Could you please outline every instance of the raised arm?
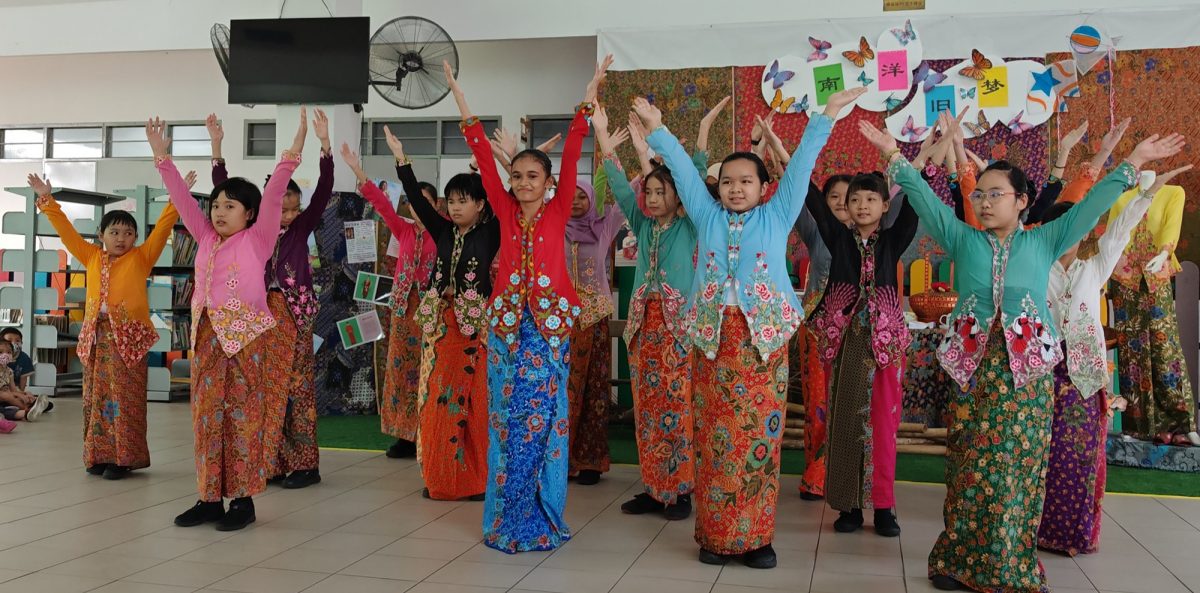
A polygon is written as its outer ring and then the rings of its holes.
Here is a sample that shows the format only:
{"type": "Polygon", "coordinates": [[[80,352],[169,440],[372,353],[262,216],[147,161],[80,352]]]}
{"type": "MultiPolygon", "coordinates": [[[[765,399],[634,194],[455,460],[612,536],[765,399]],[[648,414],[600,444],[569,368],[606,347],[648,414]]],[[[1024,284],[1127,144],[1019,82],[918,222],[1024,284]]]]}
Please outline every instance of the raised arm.
{"type": "Polygon", "coordinates": [[[888,163],[888,176],[904,190],[907,195],[906,203],[915,211],[932,237],[952,256],[956,253],[963,237],[973,229],[957,219],[935,194],[928,184],[901,154],[895,140],[888,132],[880,130],[868,122],[859,121],[859,130],[884,156],[888,163]]]}
{"type": "Polygon", "coordinates": [[[700,123],[696,145],[696,152],[707,152],[710,131],[717,118],[725,107],[731,102],[731,96],[726,96],[703,116],[700,123]]]}
{"type": "MultiPolygon", "coordinates": [[[[601,61],[597,63],[593,77],[588,84],[581,104],[577,107],[575,115],[568,129],[561,158],[561,168],[558,178],[558,187],[567,192],[566,196],[573,196],[576,187],[578,163],[581,157],[583,142],[589,130],[588,117],[593,113],[599,86],[606,78],[607,72],[613,61],[613,57],[610,53],[601,61]]],[[[573,199],[552,199],[547,208],[565,213],[568,217],[573,199]]]]}
{"type": "Polygon", "coordinates": [[[610,133],[608,128],[609,122],[607,111],[602,107],[597,107],[593,115],[592,120],[596,143],[603,158],[602,168],[593,176],[598,195],[601,184],[606,184],[612,192],[619,211],[623,213],[622,220],[627,219],[635,233],[647,218],[637,206],[636,194],[629,182],[615,153],[616,148],[630,137],[630,132],[624,128],[618,128],[615,136],[610,133]]]}
{"type": "Polygon", "coordinates": [[[654,167],[649,155],[650,148],[646,139],[649,134],[639,116],[635,113],[631,111],[628,117],[628,130],[637,155],[641,171],[641,176],[647,175],[652,171],[654,167]]]}
{"type": "Polygon", "coordinates": [[[1025,220],[1027,224],[1038,224],[1045,211],[1058,200],[1063,188],[1061,181],[1057,179],[1051,179],[1042,187],[1033,203],[1028,209],[1025,220]]]}
{"type": "Polygon", "coordinates": [[[460,125],[468,145],[476,160],[488,200],[498,218],[508,217],[516,207],[515,199],[510,193],[499,176],[490,143],[487,138],[481,122],[472,114],[462,90],[454,76],[452,69],[448,62],[443,62],[443,71],[448,84],[454,96],[462,118],[460,125]]]}
{"type": "Polygon", "coordinates": [[[228,179],[228,173],[224,158],[222,157],[223,127],[214,112],[206,118],[206,128],[210,137],[211,144],[212,164],[211,176],[214,187],[221,184],[228,179]]]}
{"type": "Polygon", "coordinates": [[[443,217],[436,209],[435,206],[428,201],[420,190],[418,183],[410,163],[397,164],[396,171],[405,190],[411,210],[434,238],[440,237],[444,233],[451,233],[455,223],[443,217]]]}
{"type": "Polygon", "coordinates": [[[801,192],[806,192],[812,171],[821,152],[827,142],[838,114],[842,109],[852,105],[855,100],[867,91],[866,86],[834,93],[828,99],[824,113],[811,117],[793,157],[792,157],[773,197],[764,207],[770,212],[785,219],[788,227],[792,226],[805,205],[801,192]]]}
{"type": "Polygon", "coordinates": [[[1176,176],[1191,169],[1191,164],[1157,177],[1155,183],[1145,191],[1140,191],[1125,207],[1117,217],[1109,222],[1106,232],[1099,238],[1096,258],[1101,274],[1106,278],[1112,273],[1131,237],[1132,232],[1142,219],[1152,203],[1155,195],[1176,176]]]}
{"type": "Polygon", "coordinates": [[[102,248],[82,237],[62,211],[61,207],[52,196],[50,184],[34,173],[27,176],[27,182],[37,196],[36,205],[47,217],[50,223],[55,229],[67,250],[79,261],[85,264],[102,248]]]}
{"type": "Polygon", "coordinates": [[[700,175],[691,164],[690,159],[678,140],[662,123],[660,110],[641,96],[634,100],[634,108],[646,127],[652,130],[647,140],[651,148],[663,158],[676,184],[679,197],[690,217],[701,226],[705,220],[720,213],[722,209],[712,197],[700,175]]]}
{"type": "Polygon", "coordinates": [[[269,254],[273,252],[281,226],[283,198],[287,190],[287,186],[300,162],[308,127],[306,108],[300,107],[300,122],[292,145],[289,150],[285,151],[263,190],[262,199],[255,223],[247,231],[259,253],[269,254]]]}
{"type": "Polygon", "coordinates": [[[293,220],[291,227],[306,235],[314,231],[322,219],[333,194],[334,174],[335,167],[329,135],[328,118],[322,109],[316,108],[313,123],[314,131],[320,143],[319,175],[317,183],[308,206],[293,220]]]}
{"type": "Polygon", "coordinates": [[[153,230],[149,232],[139,250],[145,259],[146,265],[153,266],[158,259],[165,247],[167,241],[173,234],[174,226],[179,219],[179,213],[173,204],[168,202],[155,223],[153,230]]]}
{"type": "Polygon", "coordinates": [[[199,241],[215,233],[208,216],[201,210],[197,201],[191,194],[190,189],[169,156],[170,139],[166,136],[167,124],[157,117],[146,122],[146,133],[148,142],[151,146],[159,172],[171,201],[188,231],[199,241]]]}
{"type": "Polygon", "coordinates": [[[1109,210],[1121,194],[1137,183],[1138,171],[1141,167],[1154,161],[1172,156],[1181,151],[1185,144],[1182,135],[1172,133],[1163,138],[1156,134],[1139,143],[1121,165],[1095,185],[1082,200],[1061,217],[1042,227],[1052,238],[1051,246],[1056,258],[1086,236],[1096,224],[1103,213],[1109,210]]]}
{"type": "Polygon", "coordinates": [[[513,157],[516,155],[518,146],[518,139],[516,135],[502,128],[498,128],[493,131],[493,136],[490,142],[494,158],[499,162],[504,170],[511,174],[511,165],[513,157]]]}
{"type": "MultiPolygon", "coordinates": [[[[806,210],[799,216],[797,227],[804,222],[811,221],[822,241],[826,247],[832,250],[837,243],[841,234],[849,232],[848,228],[837,220],[820,189],[814,183],[810,182],[806,200],[806,210]]],[[[815,246],[807,245],[810,250],[815,246]]],[[[800,235],[804,236],[803,229],[800,235]]]]}
{"type": "MultiPolygon", "coordinates": [[[[390,201],[389,197],[372,182],[368,178],[362,167],[359,155],[351,149],[347,143],[343,143],[341,153],[343,160],[356,176],[357,185],[361,194],[376,210],[392,234],[397,236],[406,231],[407,227],[411,223],[401,218],[390,201]]],[[[415,198],[409,202],[415,202],[415,198]]]]}
{"type": "Polygon", "coordinates": [[[889,214],[893,211],[897,212],[894,223],[883,231],[883,237],[894,246],[896,250],[901,252],[907,248],[914,238],[917,232],[919,224],[919,219],[909,200],[904,199],[904,194],[900,194],[897,198],[893,199],[889,210],[889,214]]]}

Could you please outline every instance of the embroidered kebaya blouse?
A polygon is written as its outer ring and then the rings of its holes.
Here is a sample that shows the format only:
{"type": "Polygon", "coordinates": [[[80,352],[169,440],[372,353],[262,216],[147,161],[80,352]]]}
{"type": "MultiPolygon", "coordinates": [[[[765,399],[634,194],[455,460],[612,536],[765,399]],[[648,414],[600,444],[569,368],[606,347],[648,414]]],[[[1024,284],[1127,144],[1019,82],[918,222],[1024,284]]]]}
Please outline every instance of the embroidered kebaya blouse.
{"type": "MultiPolygon", "coordinates": [[[[1179,240],[1186,196],[1183,187],[1167,184],[1155,196],[1144,219],[1136,226],[1113,275],[1113,279],[1125,286],[1139,291],[1141,279],[1145,279],[1147,285],[1152,291],[1170,284],[1170,279],[1181,267],[1174,253],[1179,240]],[[1146,264],[1163,250],[1170,251],[1170,258],[1159,274],[1152,274],[1144,270],[1146,264]]],[[[1122,210],[1137,196],[1137,191],[1131,191],[1119,197],[1109,214],[1110,220],[1120,215],[1122,210]]]]}
{"type": "Polygon", "coordinates": [[[1107,385],[1110,380],[1106,358],[1105,338],[1100,316],[1102,291],[1122,255],[1131,233],[1143,218],[1152,200],[1139,192],[1108,225],[1108,231],[1098,240],[1098,253],[1087,259],[1075,259],[1067,269],[1057,260],[1052,265],[1048,283],[1047,294],[1052,313],[1059,326],[1060,334],[1066,345],[1066,359],[1069,376],[1084,398],[1089,398],[1107,385]]]}
{"type": "Polygon", "coordinates": [[[736,302],[750,329],[752,342],[763,361],[787,343],[802,321],[804,313],[792,289],[787,270],[786,245],[790,231],[805,205],[804,198],[816,159],[827,141],[834,122],[832,118],[819,114],[811,117],[796,151],[771,200],[740,214],[728,211],[712,197],[700,174],[695,172],[690,159],[676,138],[664,127],[654,130],[647,139],[652,149],[663,157],[675,180],[680,198],[697,230],[699,262],[691,291],[693,295],[687,314],[687,326],[694,345],[709,359],[715,358],[721,337],[720,332],[727,297],[736,302]]]}
{"type": "Polygon", "coordinates": [[[627,344],[631,344],[644,320],[646,301],[656,293],[661,301],[665,325],[680,343],[690,343],[684,322],[684,316],[693,283],[695,271],[694,256],[697,243],[696,229],[689,217],[676,218],[661,226],[656,219],[643,213],[639,204],[639,197],[614,155],[607,155],[604,161],[604,170],[617,204],[628,219],[628,223],[637,240],[637,261],[635,271],[635,283],[630,301],[624,337],[627,344]]]}
{"type": "Polygon", "coordinates": [[[881,369],[900,362],[911,340],[898,288],[897,264],[916,234],[919,221],[911,205],[906,201],[900,204],[892,203],[888,210],[896,209],[898,213],[891,227],[877,229],[864,240],[856,229],[848,227],[838,220],[821,193],[809,191],[806,208],[811,213],[827,250],[838,255],[832,257],[827,287],[810,320],[817,340],[821,359],[831,363],[839,352],[844,332],[854,316],[865,313],[871,330],[872,348],[876,363],[881,369]]]}
{"type": "Polygon", "coordinates": [[[905,159],[896,159],[889,167],[889,177],[903,188],[926,229],[955,262],[959,299],[950,317],[950,329],[938,349],[938,357],[944,369],[962,386],[967,386],[985,351],[990,328],[997,319],[1004,330],[1010,366],[1016,387],[1021,387],[1049,373],[1062,357],[1057,328],[1050,315],[1046,295],[1050,268],[1062,253],[1086,236],[1121,193],[1136,183],[1137,171],[1127,163],[1121,165],[1096,185],[1081,202],[1053,222],[1031,229],[1018,228],[1002,241],[991,232],[978,230],[957,219],[950,208],[945,206],[913,167],[905,159]]]}
{"type": "MultiPolygon", "coordinates": [[[[517,351],[520,321],[525,308],[529,309],[539,330],[557,356],[561,345],[566,343],[580,313],[580,303],[567,272],[565,258],[565,227],[571,213],[573,192],[560,191],[553,199],[543,203],[534,217],[526,222],[516,197],[506,188],[497,171],[489,142],[482,125],[477,120],[463,129],[468,145],[476,158],[488,199],[499,222],[501,233],[496,284],[490,310],[490,327],[513,351],[517,351]]],[[[564,145],[557,188],[575,188],[578,162],[589,126],[585,113],[587,107],[581,105],[570,125],[564,145]]]]}
{"type": "MultiPolygon", "coordinates": [[[[314,289],[311,264],[309,260],[308,237],[318,226],[331,199],[334,180],[334,164],[332,155],[322,151],[319,162],[319,177],[308,207],[301,211],[279,237],[273,254],[265,270],[267,286],[277,285],[284,295],[290,312],[298,327],[302,328],[310,324],[317,314],[319,303],[314,289]]],[[[215,187],[227,180],[229,175],[223,159],[213,159],[212,180],[215,187]]]]}
{"type": "Polygon", "coordinates": [[[158,158],[157,167],[170,196],[171,203],[178,209],[181,219],[198,244],[195,262],[195,288],[191,304],[193,314],[192,329],[193,344],[200,317],[205,311],[225,354],[231,357],[260,335],[277,325],[268,308],[263,272],[273,253],[279,235],[283,198],[289,180],[300,161],[299,156],[285,152],[262,192],[262,201],[253,225],[226,238],[220,237],[206,213],[200,209],[172,160],[168,158],[158,158]]]}
{"type": "MultiPolygon", "coordinates": [[[[580,302],[581,310],[577,323],[579,328],[586,328],[612,315],[614,309],[608,272],[609,254],[614,239],[627,220],[621,208],[608,208],[603,215],[593,214],[588,230],[581,234],[588,235],[587,240],[572,240],[572,233],[568,230],[565,245],[565,254],[568,272],[580,302]]],[[[593,191],[589,196],[589,209],[594,213],[596,205],[593,191]]]]}
{"type": "Polygon", "coordinates": [[[70,253],[86,267],[86,300],[83,326],[80,333],[76,352],[81,362],[86,365],[91,361],[90,354],[95,341],[95,324],[103,313],[108,315],[118,351],[125,362],[130,365],[140,362],[159,338],[150,320],[146,281],[172,233],[179,214],[170,203],[166,206],[144,241],[120,257],[112,257],[102,247],[84,239],[73,226],[52,196],[41,196],[36,202],[39,209],[45,214],[70,253]]]}
{"type": "MultiPolygon", "coordinates": [[[[359,187],[359,191],[375,208],[399,244],[400,248],[395,270],[392,297],[392,308],[399,315],[406,315],[409,292],[414,289],[421,290],[426,286],[433,271],[436,258],[437,246],[428,232],[418,229],[413,221],[400,217],[391,203],[389,197],[371,181],[366,181],[359,187]]],[[[410,195],[410,204],[426,201],[418,189],[418,193],[410,195]]]]}

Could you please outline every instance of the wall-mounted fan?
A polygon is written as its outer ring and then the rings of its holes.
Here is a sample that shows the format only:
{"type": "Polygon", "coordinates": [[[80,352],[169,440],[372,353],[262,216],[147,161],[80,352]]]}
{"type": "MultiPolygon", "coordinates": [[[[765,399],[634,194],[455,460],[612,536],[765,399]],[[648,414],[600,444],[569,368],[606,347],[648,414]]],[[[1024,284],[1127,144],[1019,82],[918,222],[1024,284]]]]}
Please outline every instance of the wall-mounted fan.
{"type": "Polygon", "coordinates": [[[230,30],[228,26],[220,23],[215,23],[210,30],[210,38],[214,53],[220,68],[227,82],[229,81],[229,60],[230,30]]]}
{"type": "Polygon", "coordinates": [[[371,85],[384,99],[395,105],[410,109],[420,109],[436,104],[450,92],[442,70],[442,61],[448,61],[457,76],[459,65],[456,45],[443,28],[428,19],[409,16],[394,19],[380,27],[370,40],[370,66],[371,85]]]}

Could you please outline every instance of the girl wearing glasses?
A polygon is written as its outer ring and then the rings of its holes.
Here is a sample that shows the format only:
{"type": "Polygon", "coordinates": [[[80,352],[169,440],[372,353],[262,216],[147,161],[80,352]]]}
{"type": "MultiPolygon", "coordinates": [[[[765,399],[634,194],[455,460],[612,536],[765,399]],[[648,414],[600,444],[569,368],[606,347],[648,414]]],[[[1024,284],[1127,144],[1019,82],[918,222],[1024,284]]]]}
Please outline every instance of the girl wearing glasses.
{"type": "MultiPolygon", "coordinates": [[[[947,493],[944,505],[944,528],[929,557],[929,575],[936,588],[1040,592],[1049,590],[1036,552],[1037,532],[1041,520],[1052,417],[1052,370],[1063,356],[1061,349],[1041,347],[1043,333],[1056,345],[1059,336],[1047,309],[1047,281],[1052,263],[1086,235],[1121,193],[1135,185],[1138,171],[1144,164],[1179,153],[1185,143],[1181,135],[1153,136],[1139,143],[1123,163],[1096,185],[1084,199],[1056,221],[1025,231],[1019,217],[1030,201],[1029,183],[1023,171],[1002,160],[991,165],[980,175],[975,206],[984,231],[974,229],[957,219],[900,153],[893,136],[865,122],[859,122],[862,133],[887,157],[890,177],[903,188],[925,227],[957,264],[960,298],[951,318],[951,328],[937,352],[942,366],[963,388],[949,407],[947,493]]],[[[943,114],[943,130],[957,124],[949,114],[943,114]]]]}

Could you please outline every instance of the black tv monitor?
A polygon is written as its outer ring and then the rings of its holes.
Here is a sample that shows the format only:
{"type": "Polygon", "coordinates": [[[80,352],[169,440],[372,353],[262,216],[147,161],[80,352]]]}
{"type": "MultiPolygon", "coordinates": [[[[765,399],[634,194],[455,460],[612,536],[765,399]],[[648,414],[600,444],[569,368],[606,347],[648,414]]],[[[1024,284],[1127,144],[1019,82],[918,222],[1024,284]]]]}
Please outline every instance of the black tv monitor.
{"type": "Polygon", "coordinates": [[[229,104],[359,104],[367,102],[369,81],[369,57],[370,17],[232,20],[231,25],[230,43],[229,104]]]}

